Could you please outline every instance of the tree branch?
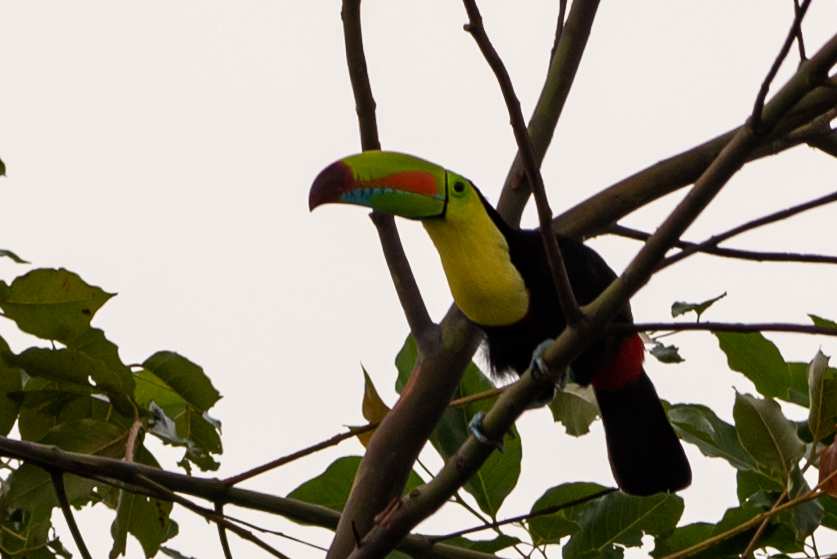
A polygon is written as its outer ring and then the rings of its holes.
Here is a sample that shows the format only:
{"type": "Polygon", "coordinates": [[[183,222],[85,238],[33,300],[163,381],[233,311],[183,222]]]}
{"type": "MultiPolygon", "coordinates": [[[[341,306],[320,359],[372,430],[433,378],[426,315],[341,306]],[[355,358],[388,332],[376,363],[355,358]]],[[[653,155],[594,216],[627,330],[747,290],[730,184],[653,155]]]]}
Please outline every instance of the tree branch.
{"type": "MultiPolygon", "coordinates": [[[[582,59],[597,11],[600,0],[580,0],[572,2],[569,13],[563,25],[551,58],[545,81],[528,126],[528,134],[530,138],[538,167],[542,163],[569,94],[582,59]]],[[[529,197],[530,191],[520,153],[518,153],[513,161],[503,187],[497,208],[500,214],[512,225],[518,224],[529,197]]]]}
{"type": "Polygon", "coordinates": [[[69,528],[77,548],[83,559],[93,559],[85,543],[74,517],[66,492],[63,477],[63,472],[53,469],[48,469],[58,501],[66,522],[69,528]]]}
{"type": "Polygon", "coordinates": [[[519,101],[516,95],[509,75],[501,59],[491,43],[485,31],[480,13],[475,0],[463,0],[470,22],[464,27],[473,37],[496,77],[508,110],[511,124],[528,181],[532,188],[537,207],[545,250],[562,311],[568,324],[575,324],[583,319],[570,284],[565,266],[557,240],[551,229],[552,213],[546,195],[543,181],[525,123],[519,101]]]}
{"type": "MultiPolygon", "coordinates": [[[[217,526],[221,545],[225,559],[232,559],[232,554],[229,546],[229,542],[227,537],[226,528],[222,524],[218,523],[217,526]]],[[[223,511],[223,503],[215,503],[215,513],[220,517],[226,518],[223,511]]]]}
{"type": "MultiPolygon", "coordinates": [[[[655,164],[616,183],[561,214],[553,220],[553,227],[557,232],[573,236],[590,236],[602,232],[625,216],[655,200],[695,182],[722,150],[743,127],[739,127],[693,148],[655,164]]],[[[825,86],[815,88],[793,107],[776,125],[773,131],[761,140],[760,146],[749,154],[748,161],[776,154],[797,144],[788,144],[783,138],[807,125],[813,120],[837,106],[837,78],[831,78],[825,86]]]]}
{"type": "Polygon", "coordinates": [[[786,323],[759,323],[743,324],[737,323],[703,322],[696,323],[664,322],[650,323],[620,324],[612,324],[608,327],[608,331],[617,332],[699,331],[745,333],[762,332],[776,332],[799,333],[815,335],[837,336],[837,329],[821,326],[786,323]]]}

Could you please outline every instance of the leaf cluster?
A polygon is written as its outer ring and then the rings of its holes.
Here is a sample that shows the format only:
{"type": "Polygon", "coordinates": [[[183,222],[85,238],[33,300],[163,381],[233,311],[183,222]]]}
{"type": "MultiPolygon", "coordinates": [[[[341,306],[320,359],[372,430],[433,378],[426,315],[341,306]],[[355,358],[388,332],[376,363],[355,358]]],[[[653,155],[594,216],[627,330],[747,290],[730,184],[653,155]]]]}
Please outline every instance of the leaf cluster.
{"type": "MultiPolygon", "coordinates": [[[[184,357],[169,351],[159,351],[139,365],[127,366],[120,357],[118,348],[102,331],[90,325],[95,313],[114,295],[83,281],[78,275],[64,269],[35,269],[8,284],[0,280],[0,311],[22,331],[42,341],[17,353],[0,337],[0,434],[7,436],[15,427],[21,439],[93,456],[112,457],[160,469],[160,465],[145,443],[148,434],[168,445],[183,448],[184,454],[178,465],[190,473],[194,465],[204,472],[218,469],[216,457],[222,453],[219,422],[207,414],[221,397],[201,368],[184,357]]],[[[33,463],[11,459],[3,464],[6,470],[0,496],[0,556],[21,556],[42,559],[70,556],[52,530],[51,514],[60,503],[52,478],[53,472],[33,463]]],[[[76,508],[101,504],[115,511],[111,531],[113,542],[110,558],[125,554],[128,533],[137,538],[147,558],[154,556],[179,530],[170,516],[172,503],[134,488],[65,474],[63,486],[69,503],[76,508]]]]}

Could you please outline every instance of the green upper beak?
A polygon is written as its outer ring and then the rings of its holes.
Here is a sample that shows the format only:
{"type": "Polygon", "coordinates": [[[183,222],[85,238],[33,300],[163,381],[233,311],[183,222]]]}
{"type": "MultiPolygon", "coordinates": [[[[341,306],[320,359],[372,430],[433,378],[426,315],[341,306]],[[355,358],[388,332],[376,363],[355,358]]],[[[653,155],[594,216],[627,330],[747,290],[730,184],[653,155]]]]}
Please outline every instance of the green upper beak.
{"type": "Polygon", "coordinates": [[[315,179],[309,194],[309,206],[310,210],[327,203],[345,203],[365,206],[391,214],[413,219],[443,216],[447,205],[447,173],[444,168],[415,157],[395,152],[369,151],[342,159],[326,167],[315,179]]]}

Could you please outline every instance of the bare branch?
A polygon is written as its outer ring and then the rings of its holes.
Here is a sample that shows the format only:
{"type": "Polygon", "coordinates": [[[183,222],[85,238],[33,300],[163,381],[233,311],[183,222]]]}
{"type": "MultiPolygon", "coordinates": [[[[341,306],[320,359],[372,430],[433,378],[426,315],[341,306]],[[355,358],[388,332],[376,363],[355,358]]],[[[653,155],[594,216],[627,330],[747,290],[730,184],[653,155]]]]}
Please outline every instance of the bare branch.
{"type": "Polygon", "coordinates": [[[749,324],[710,322],[689,323],[671,322],[661,322],[657,323],[611,324],[607,331],[618,332],[697,331],[745,333],[764,332],[776,332],[799,333],[814,335],[837,336],[837,329],[821,326],[786,323],[753,323],[749,324]]]}
{"type": "MultiPolygon", "coordinates": [[[[227,537],[226,528],[222,524],[218,523],[217,526],[220,541],[225,559],[232,559],[232,554],[229,546],[229,542],[227,537]]],[[[223,503],[215,503],[215,513],[220,517],[225,517],[223,510],[223,503]]]]}
{"type": "Polygon", "coordinates": [[[608,494],[618,491],[618,488],[606,488],[593,494],[558,505],[551,506],[528,514],[510,518],[492,523],[463,530],[453,533],[441,536],[434,536],[430,537],[431,541],[436,542],[442,541],[489,529],[494,529],[506,525],[520,522],[537,517],[552,514],[588,502],[598,499],[608,494]]]}
{"type": "MultiPolygon", "coordinates": [[[[743,127],[739,127],[693,148],[655,164],[616,183],[561,214],[553,220],[553,228],[558,232],[573,236],[584,235],[588,236],[602,232],[625,216],[655,200],[695,182],[728,143],[743,127]]],[[[748,156],[748,161],[775,154],[798,144],[782,140],[792,132],[803,130],[809,123],[837,106],[837,78],[832,78],[826,85],[814,89],[793,107],[776,125],[774,131],[763,138],[760,145],[748,156]]]]}
{"type": "Polygon", "coordinates": [[[803,3],[795,11],[795,15],[792,26],[784,43],[768,74],[763,82],[755,102],[750,124],[751,127],[756,134],[761,133],[762,115],[762,111],[770,86],[778,71],[782,63],[787,56],[795,40],[798,36],[801,44],[801,22],[810,4],[811,0],[803,0],[803,3]]]}
{"type": "MultiPolygon", "coordinates": [[[[801,26],[796,29],[797,32],[795,36],[796,41],[798,45],[800,63],[804,62],[807,58],[805,50],[801,26]]],[[[794,9],[795,17],[801,20],[802,16],[800,13],[800,7],[799,0],[794,0],[794,9]]]]}
{"type": "Polygon", "coordinates": [[[521,110],[519,101],[514,91],[513,85],[504,64],[491,43],[485,31],[480,13],[475,0],[463,0],[469,19],[465,29],[472,35],[497,79],[510,116],[510,120],[527,178],[531,186],[536,202],[546,254],[563,313],[568,324],[575,324],[583,319],[571,287],[558,243],[551,229],[552,213],[545,192],[543,181],[521,110]]]}
{"type": "Polygon", "coordinates": [[[439,347],[441,339],[439,328],[431,319],[422,298],[401,243],[397,228],[392,223],[392,216],[374,211],[370,217],[377,230],[386,261],[400,302],[411,331],[415,337],[418,348],[421,353],[432,353],[434,349],[439,347]]]}
{"type": "Polygon", "coordinates": [[[350,431],[336,435],[326,440],[270,462],[237,475],[225,479],[221,482],[230,487],[247,480],[296,460],[337,444],[345,440],[375,429],[380,423],[372,423],[361,427],[353,428],[350,431]]]}
{"type": "Polygon", "coordinates": [[[764,216],[741,225],[718,235],[714,235],[701,243],[686,248],[679,253],[665,259],[660,266],[661,269],[671,265],[697,252],[710,248],[714,248],[723,241],[756,228],[780,221],[817,207],[837,201],[837,191],[830,194],[802,204],[764,216]]]}
{"type": "Polygon", "coordinates": [[[93,559],[85,543],[74,517],[66,492],[63,477],[63,472],[53,469],[48,469],[58,501],[66,522],[69,528],[77,548],[83,559],[93,559]]]}
{"type": "Polygon", "coordinates": [[[348,69],[355,101],[362,147],[363,151],[382,149],[378,137],[376,115],[375,117],[376,104],[372,93],[363,46],[360,13],[360,0],[343,0],[341,13],[348,69]]]}
{"type": "MultiPolygon", "coordinates": [[[[599,5],[599,0],[585,0],[572,3],[551,57],[546,79],[528,126],[528,134],[531,139],[536,161],[540,167],[553,136],[554,132],[572,86],[584,52],[599,5]]],[[[519,224],[522,213],[529,198],[530,191],[520,153],[517,153],[505,181],[497,207],[501,215],[512,225],[519,224]]]]}
{"type": "MultiPolygon", "coordinates": [[[[742,558],[749,558],[756,548],[757,543],[770,521],[770,518],[765,518],[759,525],[756,531],[752,537],[746,549],[741,555],[742,558]]],[[[782,504],[788,495],[787,489],[785,489],[776,500],[770,510],[772,511],[782,504]]]]}

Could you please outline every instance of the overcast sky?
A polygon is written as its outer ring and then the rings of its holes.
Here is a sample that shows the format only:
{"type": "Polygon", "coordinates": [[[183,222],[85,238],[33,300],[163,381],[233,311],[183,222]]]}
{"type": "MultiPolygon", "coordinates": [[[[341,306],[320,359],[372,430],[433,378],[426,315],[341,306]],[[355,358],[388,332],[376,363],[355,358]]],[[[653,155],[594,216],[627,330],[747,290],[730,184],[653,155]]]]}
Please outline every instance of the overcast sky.
{"type": "MultiPolygon", "coordinates": [[[[118,292],[93,321],[118,345],[124,362],[137,364],[159,349],[175,350],[202,365],[224,397],[212,412],[224,425],[220,476],[230,475],[330,437],[347,424],[361,424],[362,363],[389,404],[395,402],[393,359],[408,332],[371,224],[361,208],[327,207],[309,215],[306,198],[312,179],[329,162],[360,150],[354,107],[345,67],[339,1],[83,3],[0,2],[0,154],[9,175],[0,180],[0,248],[13,250],[33,264],[25,267],[0,258],[0,278],[8,282],[32,267],[66,267],[109,292],[118,292]]],[[[779,0],[680,0],[663,2],[603,2],[573,90],[543,168],[548,193],[556,214],[625,176],[742,124],[789,28],[793,3],[779,0]]],[[[470,177],[494,203],[516,149],[499,89],[471,37],[463,31],[464,7],[454,0],[364,2],[364,34],[383,147],[418,155],[470,177]]],[[[728,291],[708,320],[807,322],[806,312],[837,319],[837,266],[758,264],[695,256],[659,275],[634,298],[634,315],[639,321],[667,320],[674,300],[701,301],[728,291]]],[[[744,168],[686,235],[694,240],[835,190],[837,161],[803,146],[744,168]]],[[[545,488],[542,480],[612,482],[599,423],[586,438],[569,439],[544,410],[527,413],[520,423],[526,461],[519,486],[500,516],[522,515],[545,488]]],[[[527,116],[531,112],[547,66],[557,14],[557,1],[503,2],[480,2],[488,33],[507,64],[527,116]]],[[[663,399],[706,404],[730,422],[734,390],[754,392],[745,378],[728,370],[714,337],[706,332],[673,336],[687,362],[676,367],[649,362],[647,368],[663,399]]],[[[834,208],[825,208],[734,240],[729,246],[836,254],[834,208]]],[[[724,462],[705,458],[687,444],[695,473],[682,522],[718,521],[727,507],[736,505],[733,470],[724,462]]],[[[398,222],[408,254],[432,315],[440,319],[452,301],[436,254],[419,224],[398,222]]],[[[245,487],[283,495],[322,470],[337,456],[362,452],[358,444],[350,442],[246,483],[245,487]]],[[[182,534],[170,546],[201,559],[222,557],[214,528],[176,507],[182,534]]],[[[837,4],[820,0],[812,4],[804,29],[809,53],[837,32],[837,4]]],[[[837,347],[835,339],[770,334],[786,358],[808,362],[820,347],[829,356],[837,347]]],[[[109,552],[111,512],[100,507],[82,515],[82,528],[96,557],[109,552]]],[[[631,240],[596,239],[591,243],[620,271],[640,246],[631,240]]],[[[623,224],[652,231],[682,194],[675,194],[625,219],[623,224]]],[[[240,513],[261,524],[327,545],[330,535],[277,519],[240,513]]],[[[472,518],[458,514],[422,525],[423,532],[448,532],[451,525],[471,526],[472,518]]],[[[18,351],[35,342],[0,321],[0,334],[18,351]]],[[[321,553],[274,539],[270,540],[293,557],[321,557],[321,553]]],[[[234,555],[260,558],[262,552],[232,536],[234,555]]],[[[797,65],[795,48],[776,81],[780,86],[797,65]]],[[[156,449],[168,469],[180,454],[156,449]]],[[[129,557],[142,557],[139,545],[130,539],[129,557]]]]}

